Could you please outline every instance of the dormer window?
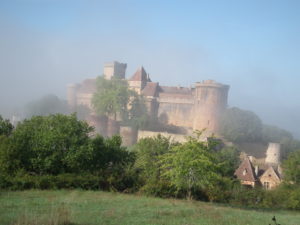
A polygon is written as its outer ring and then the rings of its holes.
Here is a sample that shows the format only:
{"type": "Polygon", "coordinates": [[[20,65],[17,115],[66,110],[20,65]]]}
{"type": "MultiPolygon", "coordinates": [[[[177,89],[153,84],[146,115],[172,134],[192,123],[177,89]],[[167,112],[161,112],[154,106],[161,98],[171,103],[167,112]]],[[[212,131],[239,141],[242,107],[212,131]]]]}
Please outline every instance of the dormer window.
{"type": "Polygon", "coordinates": [[[246,167],[243,171],[243,172],[244,177],[247,173],[247,171],[246,167]]]}

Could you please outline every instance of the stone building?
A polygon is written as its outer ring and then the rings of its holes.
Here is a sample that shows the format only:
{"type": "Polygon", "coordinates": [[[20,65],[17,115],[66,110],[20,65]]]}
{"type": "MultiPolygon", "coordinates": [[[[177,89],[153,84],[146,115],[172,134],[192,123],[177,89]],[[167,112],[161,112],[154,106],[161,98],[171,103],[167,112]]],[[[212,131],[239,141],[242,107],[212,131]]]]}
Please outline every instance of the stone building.
{"type": "Polygon", "coordinates": [[[235,176],[240,180],[242,185],[254,187],[258,185],[262,186],[267,190],[276,188],[280,184],[282,180],[282,172],[280,164],[280,144],[276,143],[270,143],[266,152],[266,157],[263,159],[256,159],[255,157],[246,155],[243,160],[239,167],[235,172],[235,176]]]}
{"type": "MultiPolygon", "coordinates": [[[[145,97],[149,115],[159,118],[163,123],[180,127],[190,130],[200,130],[205,129],[211,133],[218,133],[220,124],[220,115],[226,110],[229,86],[218,83],[212,80],[207,80],[195,83],[192,87],[186,87],[162,86],[157,82],[153,82],[142,66],[127,80],[130,88],[145,97]]],[[[69,105],[75,109],[77,105],[85,105],[93,111],[91,104],[91,100],[96,88],[95,82],[97,78],[84,80],[81,84],[72,84],[68,85],[67,98],[69,105]]],[[[120,130],[117,124],[109,119],[103,120],[93,113],[87,119],[89,123],[95,126],[96,130],[102,134],[108,136],[112,135],[115,131],[117,134],[120,130]]],[[[104,76],[107,80],[113,77],[124,79],[127,65],[119,62],[105,63],[104,70],[104,76]]],[[[121,129],[121,135],[123,130],[126,134],[131,133],[128,129],[121,129]]],[[[130,143],[135,141],[129,141],[130,143]]]]}

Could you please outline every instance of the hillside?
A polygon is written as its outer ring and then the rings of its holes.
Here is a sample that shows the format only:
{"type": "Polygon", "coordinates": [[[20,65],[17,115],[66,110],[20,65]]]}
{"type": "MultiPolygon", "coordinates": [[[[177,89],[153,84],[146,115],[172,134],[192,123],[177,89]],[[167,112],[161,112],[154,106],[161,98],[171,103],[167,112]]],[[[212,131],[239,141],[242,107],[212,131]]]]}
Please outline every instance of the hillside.
{"type": "Polygon", "coordinates": [[[289,211],[259,211],[240,209],[236,209],[219,205],[201,202],[170,199],[162,199],[113,193],[86,191],[65,191],[38,191],[0,192],[0,225],[10,224],[19,225],[94,225],[105,224],[126,225],[157,224],[174,225],[179,224],[200,225],[240,225],[244,224],[251,225],[266,225],[271,224],[274,214],[280,224],[289,225],[295,225],[299,224],[300,218],[300,213],[289,211]]]}

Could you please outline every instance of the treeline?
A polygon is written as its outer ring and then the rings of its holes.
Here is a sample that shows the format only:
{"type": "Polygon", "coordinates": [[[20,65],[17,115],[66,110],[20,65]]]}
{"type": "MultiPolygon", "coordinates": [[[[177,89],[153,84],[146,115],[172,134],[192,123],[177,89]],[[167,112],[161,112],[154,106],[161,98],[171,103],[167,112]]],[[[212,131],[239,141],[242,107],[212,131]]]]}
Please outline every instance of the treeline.
{"type": "Polygon", "coordinates": [[[239,151],[232,147],[223,147],[215,140],[211,138],[206,141],[200,141],[200,132],[197,137],[188,137],[186,143],[175,143],[164,137],[160,136],[140,140],[136,145],[129,149],[122,146],[122,141],[120,137],[105,138],[94,134],[93,130],[86,122],[78,120],[76,115],[65,115],[58,114],[46,116],[36,116],[19,123],[15,129],[8,121],[0,118],[0,189],[19,190],[35,188],[44,189],[78,188],[96,190],[118,191],[128,193],[140,193],[154,196],[184,198],[234,204],[239,206],[260,207],[271,207],[300,209],[300,190],[299,186],[300,178],[300,151],[294,152],[286,162],[285,166],[287,182],[274,191],[265,191],[261,189],[247,189],[241,186],[239,182],[233,176],[235,170],[239,164],[239,151]]]}
{"type": "Polygon", "coordinates": [[[234,143],[253,142],[266,144],[269,142],[275,142],[281,144],[281,150],[283,158],[286,159],[289,153],[293,152],[296,149],[300,149],[300,141],[294,138],[292,134],[285,130],[278,127],[264,124],[258,116],[253,112],[245,110],[240,109],[236,107],[226,109],[226,110],[222,116],[221,121],[221,127],[220,131],[223,136],[229,141],[234,143]]]}

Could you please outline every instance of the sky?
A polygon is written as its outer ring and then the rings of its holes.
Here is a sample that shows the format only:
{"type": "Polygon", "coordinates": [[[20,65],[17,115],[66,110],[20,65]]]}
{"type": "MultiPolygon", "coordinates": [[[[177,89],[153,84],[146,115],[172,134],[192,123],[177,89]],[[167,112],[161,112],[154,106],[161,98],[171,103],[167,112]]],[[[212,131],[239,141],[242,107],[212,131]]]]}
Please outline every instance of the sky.
{"type": "Polygon", "coordinates": [[[190,86],[195,82],[210,79],[230,85],[228,103],[230,107],[237,107],[255,112],[267,124],[272,124],[291,131],[295,137],[300,137],[300,1],[278,0],[209,0],[205,1],[147,0],[66,1],[62,0],[0,0],[0,114],[8,115],[12,111],[30,101],[51,93],[66,99],[66,87],[68,83],[78,83],[87,78],[92,78],[102,74],[104,63],[115,60],[128,64],[126,76],[130,77],[141,64],[150,75],[151,79],[163,85],[190,86]]]}

